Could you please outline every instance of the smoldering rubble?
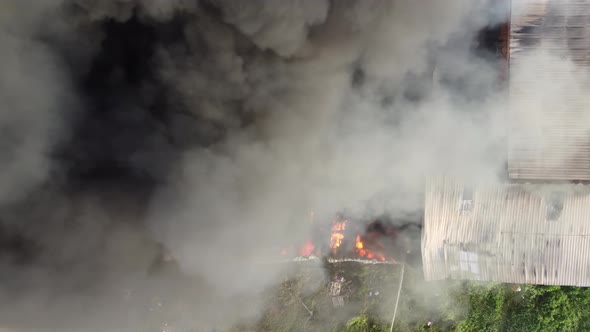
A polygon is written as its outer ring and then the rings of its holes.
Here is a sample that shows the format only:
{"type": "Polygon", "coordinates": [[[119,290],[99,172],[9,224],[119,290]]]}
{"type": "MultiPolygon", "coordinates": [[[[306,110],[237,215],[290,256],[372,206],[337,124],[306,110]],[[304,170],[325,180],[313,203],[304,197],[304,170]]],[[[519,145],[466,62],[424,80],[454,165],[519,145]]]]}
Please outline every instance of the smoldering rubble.
{"type": "Polygon", "coordinates": [[[144,324],[147,317],[157,317],[154,307],[176,305],[174,319],[181,325],[207,329],[258,317],[260,292],[289,272],[281,269],[253,267],[252,263],[274,254],[284,239],[304,239],[310,229],[306,217],[312,209],[320,221],[343,209],[359,218],[385,214],[403,216],[421,210],[423,177],[432,172],[453,172],[472,179],[495,179],[503,164],[503,154],[495,148],[503,143],[494,63],[473,56],[472,45],[456,41],[470,40],[479,29],[505,19],[486,1],[341,0],[165,1],[161,0],[109,1],[64,0],[45,3],[11,0],[0,5],[2,115],[0,122],[2,141],[0,199],[2,206],[1,236],[8,245],[0,245],[3,283],[0,292],[5,321],[12,325],[81,326],[144,324]],[[476,87],[477,101],[440,83],[447,79],[476,87]]]}

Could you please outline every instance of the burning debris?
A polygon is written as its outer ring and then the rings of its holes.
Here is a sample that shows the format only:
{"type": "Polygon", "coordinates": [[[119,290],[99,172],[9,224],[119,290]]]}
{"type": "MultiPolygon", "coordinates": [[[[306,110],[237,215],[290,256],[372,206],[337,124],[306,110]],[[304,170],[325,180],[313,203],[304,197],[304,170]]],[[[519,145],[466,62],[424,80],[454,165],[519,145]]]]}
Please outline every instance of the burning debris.
{"type": "Polygon", "coordinates": [[[332,251],[334,255],[336,255],[339,247],[340,247],[344,238],[344,231],[346,230],[346,226],[348,222],[348,220],[344,220],[342,221],[334,221],[332,228],[331,227],[332,232],[330,240],[330,248],[332,248],[332,251]]]}
{"type": "Polygon", "coordinates": [[[299,256],[304,257],[309,257],[313,255],[315,247],[311,241],[309,240],[300,248],[299,252],[299,256]]]}
{"type": "MultiPolygon", "coordinates": [[[[358,255],[362,257],[365,257],[370,260],[377,260],[382,261],[382,262],[386,260],[384,255],[376,251],[372,251],[367,249],[365,249],[365,245],[363,240],[360,235],[357,235],[356,239],[355,250],[358,255]]],[[[379,242],[376,243],[380,244],[379,242]]]]}
{"type": "Polygon", "coordinates": [[[400,235],[407,226],[396,226],[390,221],[377,220],[367,223],[360,220],[351,222],[351,220],[338,215],[331,223],[328,235],[321,224],[314,223],[314,214],[311,213],[312,222],[315,226],[315,235],[321,234],[325,240],[316,241],[308,240],[297,249],[281,248],[280,255],[288,260],[304,261],[315,260],[325,256],[328,263],[347,262],[357,262],[365,264],[373,264],[377,263],[396,264],[397,260],[393,257],[405,250],[400,235]]]}

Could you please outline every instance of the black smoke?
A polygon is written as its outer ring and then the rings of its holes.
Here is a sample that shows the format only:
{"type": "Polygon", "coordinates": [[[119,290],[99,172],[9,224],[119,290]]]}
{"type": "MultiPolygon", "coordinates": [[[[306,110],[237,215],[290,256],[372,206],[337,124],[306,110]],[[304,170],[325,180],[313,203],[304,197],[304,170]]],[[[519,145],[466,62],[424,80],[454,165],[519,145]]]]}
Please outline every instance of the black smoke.
{"type": "MultiPolygon", "coordinates": [[[[136,325],[151,317],[159,322],[169,318],[206,327],[228,323],[225,314],[231,313],[231,320],[256,317],[256,292],[269,284],[284,271],[258,271],[249,263],[265,255],[269,245],[280,243],[285,236],[305,238],[309,229],[303,222],[311,208],[325,219],[341,208],[351,208],[353,214],[372,217],[385,212],[400,215],[420,211],[416,164],[428,164],[432,159],[420,157],[407,163],[399,162],[425,143],[418,127],[429,132],[439,128],[422,119],[431,104],[437,105],[434,69],[442,73],[445,91],[454,91],[453,96],[478,96],[484,89],[466,93],[473,80],[468,70],[456,76],[457,63],[444,61],[464,52],[488,64],[497,60],[498,22],[478,36],[473,25],[466,31],[447,18],[394,35],[387,24],[415,15],[418,21],[428,9],[418,9],[409,1],[286,1],[280,5],[271,1],[85,1],[65,0],[43,5],[14,0],[2,5],[8,16],[0,16],[0,40],[4,55],[0,55],[0,93],[6,116],[1,118],[0,263],[3,271],[0,302],[11,306],[0,319],[14,325],[24,324],[33,312],[46,312],[27,323],[39,326],[91,326],[109,320],[114,326],[136,325]],[[175,309],[154,311],[153,297],[175,309]]],[[[466,154],[479,158],[469,147],[466,154]]],[[[402,21],[394,32],[409,24],[402,21]]]]}

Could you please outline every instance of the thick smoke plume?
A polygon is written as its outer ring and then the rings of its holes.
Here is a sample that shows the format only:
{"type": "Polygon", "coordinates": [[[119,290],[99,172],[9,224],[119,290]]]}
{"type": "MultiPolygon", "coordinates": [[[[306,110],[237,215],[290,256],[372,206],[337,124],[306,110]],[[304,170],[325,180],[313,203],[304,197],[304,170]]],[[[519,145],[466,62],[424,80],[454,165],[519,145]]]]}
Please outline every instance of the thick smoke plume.
{"type": "Polygon", "coordinates": [[[427,174],[454,173],[468,180],[496,180],[505,163],[502,93],[498,89],[496,63],[474,55],[472,41],[479,29],[505,21],[505,9],[484,1],[341,0],[166,1],[162,0],[54,1],[51,5],[15,0],[1,4],[0,39],[2,43],[0,89],[3,102],[0,201],[3,207],[1,234],[12,244],[2,256],[4,286],[0,290],[0,300],[11,307],[7,314],[16,324],[26,320],[40,326],[100,326],[106,319],[115,326],[145,324],[145,316],[169,319],[205,330],[258,317],[260,293],[289,272],[254,264],[275,255],[283,243],[306,239],[311,228],[307,217],[313,209],[317,220],[329,221],[338,212],[365,219],[386,213],[398,219],[422,209],[424,178],[427,174]],[[156,313],[161,301],[165,307],[178,303],[173,316],[156,313]],[[162,260],[169,253],[180,271],[162,260]],[[153,267],[156,261],[172,269],[153,267]],[[29,320],[33,312],[47,312],[29,320]]]}

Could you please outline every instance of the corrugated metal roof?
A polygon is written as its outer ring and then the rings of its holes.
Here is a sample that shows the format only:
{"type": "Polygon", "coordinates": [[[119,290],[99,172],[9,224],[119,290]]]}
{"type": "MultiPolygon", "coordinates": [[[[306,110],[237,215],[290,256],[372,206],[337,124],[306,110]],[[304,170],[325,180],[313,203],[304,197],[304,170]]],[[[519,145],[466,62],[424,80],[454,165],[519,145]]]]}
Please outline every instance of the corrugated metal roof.
{"type": "Polygon", "coordinates": [[[590,0],[515,0],[512,5],[510,39],[510,121],[508,174],[513,179],[566,180],[590,180],[590,118],[587,111],[590,107],[590,100],[587,96],[587,89],[581,86],[582,79],[579,73],[590,68],[590,0]],[[563,61],[564,56],[572,61],[563,61]]]}
{"type": "Polygon", "coordinates": [[[425,217],[422,242],[423,266],[426,280],[437,280],[449,278],[503,282],[554,285],[590,286],[590,187],[585,185],[535,185],[525,184],[479,185],[471,188],[453,179],[441,177],[429,180],[426,188],[425,217]]]}

